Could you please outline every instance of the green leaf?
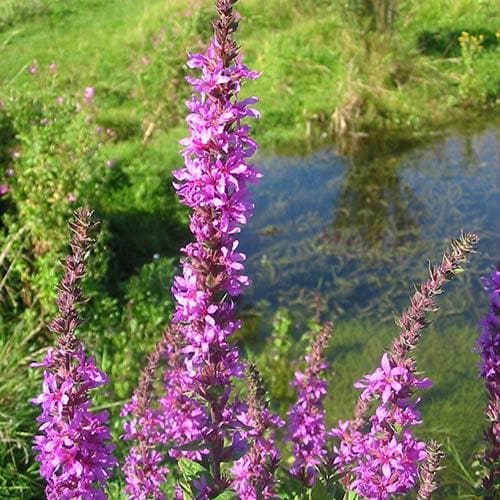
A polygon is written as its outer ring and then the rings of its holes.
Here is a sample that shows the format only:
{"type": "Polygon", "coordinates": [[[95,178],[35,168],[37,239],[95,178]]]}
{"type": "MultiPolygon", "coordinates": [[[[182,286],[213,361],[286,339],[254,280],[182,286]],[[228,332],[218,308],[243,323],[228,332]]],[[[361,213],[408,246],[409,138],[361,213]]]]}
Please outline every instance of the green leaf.
{"type": "Polygon", "coordinates": [[[311,499],[316,500],[330,500],[328,499],[332,497],[328,495],[328,492],[326,487],[321,481],[317,481],[313,488],[312,487],[311,495],[311,499]]]}
{"type": "Polygon", "coordinates": [[[182,445],[178,446],[175,446],[176,449],[182,451],[197,451],[202,450],[206,448],[206,444],[204,440],[203,439],[199,439],[197,440],[191,441],[182,445]]]}
{"type": "Polygon", "coordinates": [[[178,462],[178,466],[181,473],[185,480],[188,481],[199,478],[200,476],[205,475],[209,476],[209,472],[199,463],[185,458],[181,458],[178,462]]]}
{"type": "Polygon", "coordinates": [[[227,490],[216,497],[215,496],[215,500],[237,500],[238,497],[237,496],[233,491],[227,490]]]}
{"type": "Polygon", "coordinates": [[[352,491],[347,491],[344,496],[344,500],[357,500],[359,499],[358,494],[352,491]]]}

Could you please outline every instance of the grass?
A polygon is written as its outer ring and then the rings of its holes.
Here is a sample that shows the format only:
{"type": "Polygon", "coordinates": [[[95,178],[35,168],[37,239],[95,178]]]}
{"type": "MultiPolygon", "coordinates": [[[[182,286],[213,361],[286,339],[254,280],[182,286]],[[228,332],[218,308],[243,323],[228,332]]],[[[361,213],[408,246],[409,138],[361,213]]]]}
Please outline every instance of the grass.
{"type": "MultiPolygon", "coordinates": [[[[239,37],[250,65],[262,71],[262,78],[249,90],[262,98],[263,119],[256,129],[257,139],[267,148],[306,142],[322,134],[331,135],[333,112],[350,102],[357,94],[363,102],[359,130],[375,134],[387,131],[414,134],[428,133],[465,116],[459,90],[464,71],[457,37],[463,30],[486,34],[488,43],[473,63],[473,77],[484,91],[480,96],[470,96],[468,107],[477,110],[495,105],[500,89],[497,41],[498,15],[490,2],[446,1],[402,2],[396,24],[394,48],[385,43],[369,55],[360,50],[363,34],[353,29],[347,30],[335,2],[302,2],[275,0],[264,3],[248,0],[239,5],[244,18],[239,37]]],[[[143,55],[165,58],[164,73],[149,74],[148,78],[157,79],[142,89],[153,93],[153,86],[164,89],[169,72],[175,73],[176,94],[180,100],[173,109],[161,111],[165,122],[155,130],[154,135],[163,137],[149,147],[161,144],[163,154],[172,159],[177,149],[174,139],[183,111],[182,97],[188,92],[183,81],[185,52],[203,44],[209,36],[210,1],[115,1],[88,0],[73,4],[56,0],[45,10],[35,7],[33,14],[6,27],[0,34],[3,47],[0,65],[0,81],[9,86],[30,78],[23,70],[35,59],[42,66],[57,61],[65,85],[81,89],[89,84],[97,86],[99,106],[117,122],[145,129],[147,118],[147,104],[139,106],[131,96],[139,89],[137,65],[143,55]],[[154,40],[164,28],[173,42],[155,52],[154,40]]],[[[169,96],[160,92],[146,97],[155,110],[169,96]]],[[[142,139],[142,131],[131,135],[127,140],[142,139]]]]}

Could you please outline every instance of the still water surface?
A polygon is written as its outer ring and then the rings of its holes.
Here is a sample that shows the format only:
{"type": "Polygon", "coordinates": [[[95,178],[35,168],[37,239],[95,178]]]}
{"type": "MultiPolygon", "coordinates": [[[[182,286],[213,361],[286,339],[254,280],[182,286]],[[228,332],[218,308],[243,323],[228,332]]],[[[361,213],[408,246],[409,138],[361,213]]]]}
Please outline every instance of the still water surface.
{"type": "Polygon", "coordinates": [[[414,284],[426,278],[427,259],[437,262],[450,237],[457,236],[461,230],[477,232],[481,238],[479,251],[451,289],[442,305],[442,314],[452,315],[461,322],[476,322],[487,306],[479,281],[500,258],[500,128],[492,127],[471,135],[453,133],[446,138],[398,156],[347,161],[328,149],[306,156],[264,158],[258,164],[264,176],[255,193],[255,214],[242,236],[242,249],[248,256],[248,271],[254,282],[244,299],[247,308],[266,303],[272,307],[286,306],[310,315],[320,296],[325,316],[360,318],[374,316],[390,320],[404,308],[414,284]]]}

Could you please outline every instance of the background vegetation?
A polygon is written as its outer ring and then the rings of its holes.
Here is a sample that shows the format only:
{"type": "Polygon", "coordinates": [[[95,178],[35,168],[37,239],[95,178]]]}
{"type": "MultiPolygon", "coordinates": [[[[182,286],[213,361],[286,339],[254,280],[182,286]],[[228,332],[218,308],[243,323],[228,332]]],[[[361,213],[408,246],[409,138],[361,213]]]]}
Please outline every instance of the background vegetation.
{"type": "MultiPolygon", "coordinates": [[[[167,322],[171,308],[170,286],[180,245],[186,240],[187,213],[178,205],[171,187],[170,171],[180,165],[178,140],[185,133],[183,120],[187,96],[185,53],[203,48],[211,33],[212,3],[208,0],[4,0],[0,5],[0,366],[0,498],[40,498],[42,487],[30,448],[37,413],[28,402],[39,390],[39,375],[27,367],[51,341],[45,327],[54,310],[55,285],[61,272],[57,262],[66,252],[66,221],[77,204],[94,206],[102,223],[98,244],[88,268],[93,271],[86,284],[90,300],[82,335],[113,382],[98,403],[116,414],[134,387],[145,356],[167,322]],[[95,88],[95,99],[85,99],[85,88],[95,88]]],[[[494,0],[355,0],[241,0],[239,9],[244,17],[239,38],[249,64],[264,74],[247,92],[260,96],[263,116],[254,133],[265,149],[289,153],[334,140],[348,152],[378,140],[379,149],[399,147],[421,141],[453,121],[471,122],[496,108],[500,89],[498,15],[494,0]]],[[[468,464],[480,439],[482,395],[470,357],[475,331],[449,326],[443,331],[431,330],[420,352],[422,365],[447,397],[433,391],[424,401],[425,433],[453,443],[468,464]]],[[[331,419],[348,416],[352,406],[352,382],[373,365],[395,329],[373,330],[372,324],[354,321],[338,325],[331,353],[334,376],[329,406],[331,419]]],[[[302,356],[303,344],[290,312],[278,311],[265,348],[241,335],[242,348],[257,354],[263,367],[269,366],[269,355],[277,369],[264,375],[283,410],[291,397],[287,382],[294,370],[288,360],[302,356]]],[[[451,464],[445,481],[457,492],[467,491],[468,481],[458,476],[460,469],[451,464]]],[[[120,436],[120,422],[114,418],[114,435],[120,436]]]]}

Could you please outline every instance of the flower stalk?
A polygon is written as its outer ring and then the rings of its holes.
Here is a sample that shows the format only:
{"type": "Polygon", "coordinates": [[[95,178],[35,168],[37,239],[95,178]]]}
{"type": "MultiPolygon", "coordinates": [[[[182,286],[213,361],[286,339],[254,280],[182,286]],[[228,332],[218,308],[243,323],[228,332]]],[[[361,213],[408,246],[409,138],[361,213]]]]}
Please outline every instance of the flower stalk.
{"type": "Polygon", "coordinates": [[[277,490],[277,482],[275,475],[281,459],[281,453],[275,442],[275,430],[284,425],[283,421],[269,410],[269,404],[266,398],[266,392],[262,378],[255,365],[251,363],[247,366],[248,393],[247,402],[249,407],[244,415],[244,423],[251,429],[245,436],[254,441],[247,453],[235,463],[231,471],[233,475],[232,489],[237,492],[240,498],[245,500],[278,499],[277,490]]]}
{"type": "Polygon", "coordinates": [[[129,416],[129,420],[125,423],[123,439],[128,440],[136,440],[137,444],[132,446],[126,458],[124,468],[126,484],[125,490],[129,498],[135,500],[141,500],[145,498],[152,498],[156,500],[161,500],[165,498],[161,488],[164,483],[169,472],[169,468],[162,464],[165,458],[158,452],[157,447],[161,442],[162,426],[162,412],[153,405],[154,386],[156,375],[159,365],[163,358],[167,357],[171,346],[175,344],[175,333],[167,327],[162,338],[148,358],[147,364],[140,376],[138,386],[133,395],[130,402],[124,406],[121,413],[122,417],[129,416]]]}
{"type": "Polygon", "coordinates": [[[294,461],[289,472],[301,481],[308,487],[313,487],[319,477],[320,471],[327,459],[327,432],[325,422],[326,413],[323,406],[323,401],[327,393],[327,382],[323,378],[328,365],[325,360],[325,353],[332,334],[333,326],[327,322],[316,336],[305,359],[307,366],[305,372],[295,372],[293,384],[298,389],[298,400],[288,413],[289,421],[289,438],[293,445],[293,451],[294,461]]]}
{"type": "Polygon", "coordinates": [[[70,244],[72,252],[64,262],[64,276],[60,282],[57,303],[59,314],[51,323],[48,329],[56,335],[56,346],[49,349],[43,361],[32,366],[43,367],[43,393],[32,401],[42,407],[42,414],[36,419],[40,424],[40,434],[35,437],[34,449],[37,453],[36,459],[41,463],[40,474],[47,480],[46,495],[47,499],[75,498],[106,499],[103,489],[116,463],[113,453],[114,446],[109,444],[110,434],[107,424],[108,412],[90,412],[90,391],[107,383],[109,378],[95,365],[94,360],[85,354],[83,344],[76,336],[76,332],[82,321],[77,308],[86,302],[79,284],[86,274],[85,261],[92,242],[91,233],[97,223],[92,221],[92,212],[82,208],[76,212],[70,226],[73,236],[70,244]]]}
{"type": "Polygon", "coordinates": [[[475,234],[464,234],[454,241],[437,268],[430,267],[430,278],[418,289],[410,300],[410,306],[400,320],[401,332],[389,351],[382,356],[380,367],[353,385],[362,390],[356,406],[354,420],[342,422],[331,433],[340,440],[339,446],[334,449],[336,454],[335,463],[344,475],[343,483],[360,495],[372,498],[386,498],[390,495],[406,493],[418,483],[419,464],[426,460],[431,460],[425,444],[416,440],[410,431],[413,426],[421,424],[420,414],[416,408],[420,399],[414,397],[416,390],[431,387],[431,380],[418,377],[416,363],[412,355],[419,342],[423,330],[427,325],[426,314],[435,309],[435,298],[442,290],[443,285],[456,274],[469,253],[473,252],[478,240],[475,234]],[[368,420],[366,416],[373,404],[377,405],[374,413],[368,420]]]}
{"type": "Polygon", "coordinates": [[[431,440],[426,449],[427,457],[422,465],[420,473],[420,486],[417,495],[417,500],[430,500],[432,494],[438,487],[437,474],[441,467],[440,468],[441,463],[444,458],[444,454],[441,446],[438,442],[431,440]]]}
{"type": "Polygon", "coordinates": [[[250,216],[253,208],[246,185],[257,181],[260,175],[249,162],[257,147],[250,135],[250,128],[242,122],[247,118],[258,117],[258,113],[250,106],[257,102],[257,98],[237,99],[243,81],[259,76],[243,65],[233,36],[238,24],[238,16],[233,10],[234,0],[216,0],[217,19],[214,23],[214,36],[205,54],[190,55],[187,66],[201,70],[200,78],[187,77],[195,92],[188,104],[190,113],[187,118],[190,136],[180,142],[184,147],[184,167],[175,173],[175,187],[182,203],[191,208],[190,227],[195,239],[183,249],[182,274],[175,279],[173,289],[176,305],[173,322],[182,334],[185,371],[191,382],[191,392],[194,399],[201,403],[203,414],[199,420],[199,429],[206,444],[206,458],[209,464],[214,484],[212,494],[226,490],[230,482],[223,474],[221,466],[222,461],[231,461],[241,452],[241,434],[231,400],[232,377],[243,377],[244,370],[237,350],[230,342],[230,338],[241,326],[235,315],[235,299],[249,283],[249,279],[243,274],[245,255],[238,251],[237,233],[250,216]]]}

